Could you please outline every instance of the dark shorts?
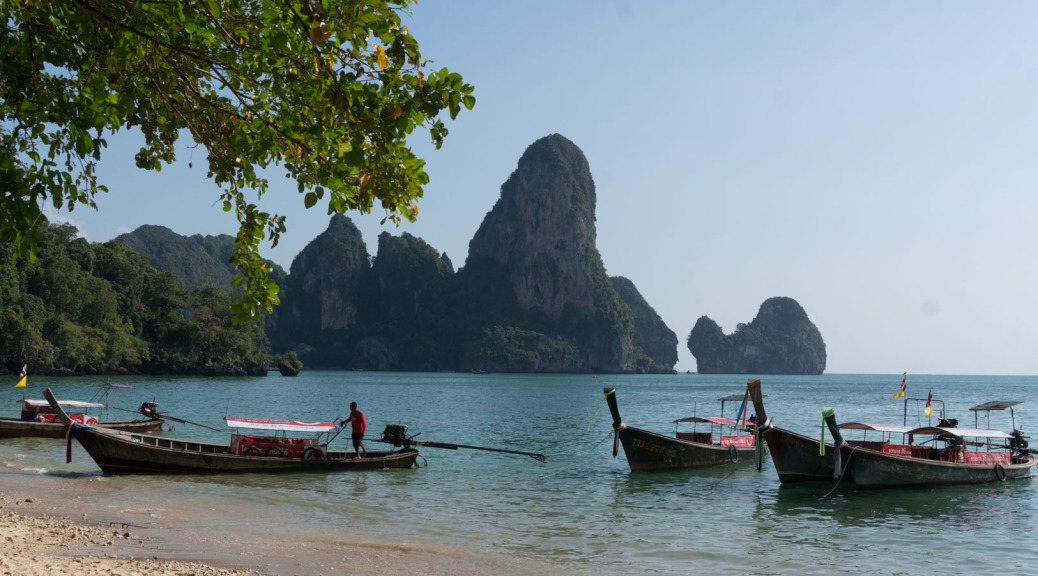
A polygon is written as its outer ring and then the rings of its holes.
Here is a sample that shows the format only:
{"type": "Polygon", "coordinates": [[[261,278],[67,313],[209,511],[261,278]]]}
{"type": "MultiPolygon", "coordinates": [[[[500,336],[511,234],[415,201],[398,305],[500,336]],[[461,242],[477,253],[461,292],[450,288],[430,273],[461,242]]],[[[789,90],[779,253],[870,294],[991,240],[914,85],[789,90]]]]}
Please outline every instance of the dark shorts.
{"type": "Polygon", "coordinates": [[[364,435],[363,433],[359,434],[353,434],[352,439],[353,447],[356,449],[360,448],[364,435]]]}

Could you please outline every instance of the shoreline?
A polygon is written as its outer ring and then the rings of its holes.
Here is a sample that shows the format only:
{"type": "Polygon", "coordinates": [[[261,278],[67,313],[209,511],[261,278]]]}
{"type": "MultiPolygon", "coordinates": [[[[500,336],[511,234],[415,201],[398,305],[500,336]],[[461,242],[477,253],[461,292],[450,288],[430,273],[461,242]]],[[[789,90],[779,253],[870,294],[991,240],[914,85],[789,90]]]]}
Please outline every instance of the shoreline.
{"type": "Polygon", "coordinates": [[[416,572],[433,576],[498,574],[502,576],[573,574],[557,566],[534,564],[430,543],[380,540],[345,529],[342,534],[303,535],[286,534],[273,538],[259,538],[245,530],[213,533],[213,526],[175,505],[176,494],[155,494],[155,508],[138,508],[109,492],[103,505],[82,491],[91,489],[82,476],[66,476],[15,469],[9,466],[0,469],[0,576],[41,576],[66,573],[84,576],[321,576],[328,573],[380,576],[413,576],[416,572]]]}

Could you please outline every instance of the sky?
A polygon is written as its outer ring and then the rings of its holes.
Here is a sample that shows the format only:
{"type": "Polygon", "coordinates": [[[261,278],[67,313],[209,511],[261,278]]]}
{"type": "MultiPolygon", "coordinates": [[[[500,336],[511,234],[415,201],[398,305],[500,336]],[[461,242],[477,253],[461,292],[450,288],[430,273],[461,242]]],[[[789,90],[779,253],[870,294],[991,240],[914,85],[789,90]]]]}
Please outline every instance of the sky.
{"type": "MultiPolygon", "coordinates": [[[[435,68],[445,66],[475,86],[476,106],[448,123],[450,133],[440,151],[419,131],[410,140],[430,176],[416,224],[380,225],[383,214],[352,215],[373,255],[381,232],[414,234],[463,267],[471,239],[528,145],[556,132],[578,145],[589,161],[597,192],[597,245],[609,275],[628,277],[679,339],[677,371],[697,370],[685,341],[699,316],[710,316],[727,334],[755,317],[762,302],[777,295],[798,301],[826,340],[827,373],[1037,375],[1038,330],[1038,192],[1038,3],[843,1],[742,2],[602,0],[422,0],[404,20],[435,68]]],[[[97,198],[98,208],[53,215],[74,222],[85,239],[102,242],[146,224],[163,225],[180,234],[234,234],[238,223],[219,208],[217,187],[205,179],[204,153],[182,146],[178,163],[154,174],[136,169],[132,158],[140,137],[128,132],[111,137],[98,175],[111,192],[97,198]]],[[[288,216],[288,230],[277,248],[261,253],[288,269],[294,257],[328,225],[326,209],[306,209],[292,182],[274,178],[260,206],[288,216]]]]}

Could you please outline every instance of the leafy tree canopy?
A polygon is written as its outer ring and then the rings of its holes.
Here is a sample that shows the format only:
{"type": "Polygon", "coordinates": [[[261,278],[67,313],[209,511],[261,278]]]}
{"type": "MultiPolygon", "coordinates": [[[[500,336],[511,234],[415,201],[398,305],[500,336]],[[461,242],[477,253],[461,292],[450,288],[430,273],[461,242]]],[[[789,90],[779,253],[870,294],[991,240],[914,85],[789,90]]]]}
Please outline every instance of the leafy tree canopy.
{"type": "Polygon", "coordinates": [[[307,209],[323,202],[329,213],[370,212],[378,203],[391,221],[415,220],[423,186],[428,181],[423,162],[409,149],[405,138],[419,127],[428,130],[437,149],[449,131],[437,115],[446,109],[452,118],[475,103],[471,86],[445,68],[433,70],[399,17],[413,0],[187,0],[175,2],[143,0],[6,0],[0,3],[0,186],[0,242],[14,242],[20,254],[36,254],[45,201],[59,209],[96,208],[95,195],[106,190],[95,176],[107,135],[123,129],[138,128],[146,140],[136,156],[137,167],[157,171],[175,160],[175,144],[185,132],[208,152],[208,176],[217,184],[224,211],[234,212],[240,224],[232,260],[239,272],[234,280],[247,294],[235,307],[236,321],[247,321],[278,303],[278,291],[257,251],[262,240],[276,246],[286,218],[265,211],[245,194],[251,191],[260,199],[269,187],[261,171],[277,165],[293,180],[307,209]]]}

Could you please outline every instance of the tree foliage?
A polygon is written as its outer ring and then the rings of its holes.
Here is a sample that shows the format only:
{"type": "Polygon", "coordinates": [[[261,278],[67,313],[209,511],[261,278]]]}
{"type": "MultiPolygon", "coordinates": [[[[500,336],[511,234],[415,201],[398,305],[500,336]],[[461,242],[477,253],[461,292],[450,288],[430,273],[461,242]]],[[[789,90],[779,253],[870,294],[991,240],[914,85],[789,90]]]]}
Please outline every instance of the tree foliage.
{"type": "Polygon", "coordinates": [[[72,225],[40,225],[40,258],[8,257],[14,249],[9,244],[0,246],[0,366],[13,373],[26,363],[35,374],[183,373],[221,375],[265,375],[269,364],[269,344],[259,321],[232,325],[232,305],[235,300],[229,289],[208,288],[191,291],[179,289],[177,279],[171,272],[159,272],[147,264],[147,257],[118,242],[99,244],[76,238],[72,225]]]}
{"type": "Polygon", "coordinates": [[[70,211],[81,206],[97,207],[95,197],[106,190],[95,174],[108,135],[126,129],[139,129],[145,140],[135,159],[139,168],[157,171],[176,160],[175,144],[185,134],[207,151],[208,175],[218,187],[223,210],[234,213],[240,226],[232,259],[239,273],[234,280],[247,294],[235,307],[237,321],[255,318],[278,303],[278,290],[257,250],[263,240],[275,245],[286,228],[284,217],[264,211],[257,202],[269,188],[264,169],[277,167],[293,180],[307,209],[323,202],[330,214],[381,207],[390,221],[415,220],[426,175],[423,162],[410,150],[405,138],[417,128],[426,129],[438,149],[448,131],[438,114],[447,109],[451,118],[475,104],[471,86],[445,68],[434,70],[400,19],[412,0],[188,0],[181,2],[109,0],[54,2],[47,0],[7,0],[0,3],[0,143],[0,243],[13,243],[20,254],[35,254],[42,239],[43,204],[70,211]]]}

